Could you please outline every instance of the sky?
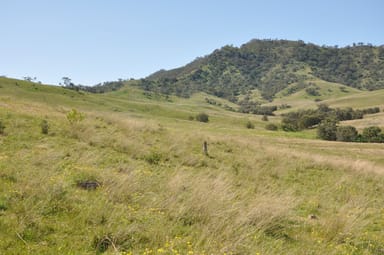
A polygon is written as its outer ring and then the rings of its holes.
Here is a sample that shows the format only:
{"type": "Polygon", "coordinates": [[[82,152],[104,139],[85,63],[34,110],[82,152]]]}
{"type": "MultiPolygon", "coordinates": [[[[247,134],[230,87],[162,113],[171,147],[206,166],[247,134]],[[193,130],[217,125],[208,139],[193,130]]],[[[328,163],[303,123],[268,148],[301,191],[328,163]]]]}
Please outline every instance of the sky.
{"type": "Polygon", "coordinates": [[[93,85],[103,82],[120,79],[143,78],[161,69],[173,69],[184,65],[225,45],[239,46],[253,39],[276,39],[301,40],[317,44],[340,47],[360,42],[376,45],[384,45],[384,1],[380,0],[219,0],[65,0],[0,0],[0,75],[21,79],[26,76],[33,77],[46,84],[58,84],[62,82],[62,77],[69,77],[74,84],[93,85]]]}

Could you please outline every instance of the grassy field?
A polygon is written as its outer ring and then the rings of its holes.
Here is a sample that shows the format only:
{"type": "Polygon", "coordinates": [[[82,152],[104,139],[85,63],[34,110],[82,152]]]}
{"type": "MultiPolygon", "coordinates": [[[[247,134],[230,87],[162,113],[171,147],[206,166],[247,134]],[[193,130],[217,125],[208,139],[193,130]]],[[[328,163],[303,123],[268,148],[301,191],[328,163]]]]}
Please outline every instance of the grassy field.
{"type": "MultiPolygon", "coordinates": [[[[200,94],[188,99],[147,96],[131,86],[112,93],[97,95],[66,90],[62,88],[34,84],[0,77],[0,119],[5,128],[0,138],[0,254],[277,254],[384,254],[384,144],[368,144],[316,141],[315,130],[293,133],[265,130],[266,123],[258,116],[235,113],[205,102],[206,95],[200,94]],[[69,122],[66,114],[74,108],[84,116],[83,120],[69,122]],[[207,112],[211,120],[206,124],[189,119],[200,112],[207,112]],[[41,121],[48,120],[49,134],[42,134],[41,121]],[[202,147],[204,141],[208,142],[208,155],[204,155],[202,147]],[[245,124],[249,121],[255,124],[255,129],[246,129],[245,124]]],[[[358,94],[326,100],[331,105],[384,106],[379,99],[382,92],[365,92],[360,102],[358,94]],[[377,102],[369,96],[377,93],[377,102]]],[[[382,123],[383,115],[379,113],[370,117],[382,123]]],[[[279,116],[270,118],[269,122],[279,123],[279,116]]]]}
{"type": "MultiPolygon", "coordinates": [[[[334,107],[342,107],[365,108],[377,106],[384,107],[384,90],[380,90],[367,92],[363,92],[356,89],[339,84],[314,79],[311,83],[319,88],[318,91],[318,96],[309,95],[304,88],[290,95],[286,95],[289,88],[279,93],[274,101],[268,104],[271,105],[276,105],[287,104],[291,106],[291,108],[278,111],[279,113],[306,108],[316,108],[316,105],[320,103],[324,103],[334,107]]],[[[291,85],[295,87],[295,84],[291,85]]]]}

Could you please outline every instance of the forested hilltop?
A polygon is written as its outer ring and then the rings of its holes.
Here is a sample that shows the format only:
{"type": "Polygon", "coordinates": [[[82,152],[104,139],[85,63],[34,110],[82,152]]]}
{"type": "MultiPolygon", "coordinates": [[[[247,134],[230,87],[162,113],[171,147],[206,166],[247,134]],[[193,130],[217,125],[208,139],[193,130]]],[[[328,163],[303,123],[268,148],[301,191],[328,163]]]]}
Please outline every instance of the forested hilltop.
{"type": "Polygon", "coordinates": [[[334,46],[321,46],[301,41],[275,40],[259,40],[255,39],[239,47],[225,46],[204,57],[199,58],[183,67],[167,71],[161,70],[140,81],[139,86],[148,91],[158,92],[164,94],[175,94],[183,97],[187,97],[196,92],[204,92],[236,102],[239,95],[246,95],[256,88],[264,99],[271,100],[277,93],[293,84],[297,87],[303,88],[310,87],[313,80],[321,80],[338,83],[363,90],[374,90],[384,88],[384,47],[360,43],[341,48],[334,46]]]}

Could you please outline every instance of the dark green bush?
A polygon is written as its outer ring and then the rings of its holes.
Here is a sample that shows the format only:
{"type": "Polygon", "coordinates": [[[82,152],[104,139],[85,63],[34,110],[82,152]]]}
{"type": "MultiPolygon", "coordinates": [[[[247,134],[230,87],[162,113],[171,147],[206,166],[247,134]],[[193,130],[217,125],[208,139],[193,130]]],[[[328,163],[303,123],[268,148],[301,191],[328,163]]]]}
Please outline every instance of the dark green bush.
{"type": "Polygon", "coordinates": [[[144,160],[148,162],[150,164],[155,165],[159,164],[160,160],[161,162],[162,156],[159,152],[155,151],[151,151],[150,153],[145,156],[144,155],[144,160]]]}
{"type": "Polygon", "coordinates": [[[196,115],[196,120],[200,122],[205,122],[206,124],[209,120],[209,118],[208,114],[204,113],[198,113],[200,114],[196,115]]]}
{"type": "Polygon", "coordinates": [[[248,121],[246,124],[246,128],[249,129],[254,129],[255,126],[254,125],[251,121],[248,121]]]}
{"type": "Polygon", "coordinates": [[[317,128],[317,136],[321,139],[331,141],[336,141],[337,121],[333,119],[326,119],[322,121],[321,122],[317,128]]]}
{"type": "Polygon", "coordinates": [[[317,134],[319,138],[325,140],[334,141],[336,140],[337,122],[336,120],[332,119],[324,119],[318,126],[317,130],[317,134]]]}
{"type": "Polygon", "coordinates": [[[375,126],[371,126],[371,127],[364,128],[362,134],[362,139],[367,142],[384,142],[383,135],[381,134],[381,130],[379,127],[375,126]]]}

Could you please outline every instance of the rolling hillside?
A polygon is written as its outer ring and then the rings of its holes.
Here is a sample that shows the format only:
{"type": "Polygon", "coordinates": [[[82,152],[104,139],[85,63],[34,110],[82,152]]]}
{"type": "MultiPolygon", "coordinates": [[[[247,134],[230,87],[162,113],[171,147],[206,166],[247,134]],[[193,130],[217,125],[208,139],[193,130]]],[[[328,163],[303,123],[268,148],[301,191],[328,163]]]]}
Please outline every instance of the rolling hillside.
{"type": "MultiPolygon", "coordinates": [[[[384,144],[328,142],[317,140],[313,129],[297,132],[269,131],[264,128],[267,123],[279,124],[281,116],[271,116],[267,122],[261,120],[261,116],[245,114],[226,110],[221,105],[236,106],[227,100],[200,92],[185,98],[155,93],[130,85],[109,93],[94,94],[0,77],[0,123],[4,128],[0,138],[0,254],[293,254],[384,254],[384,144]],[[192,119],[201,112],[209,114],[209,123],[203,123],[192,119]],[[204,155],[202,147],[204,141],[208,142],[208,155],[204,155]],[[245,128],[248,122],[254,123],[254,129],[245,128]],[[207,102],[206,98],[220,102],[215,105],[207,102]],[[48,125],[47,133],[43,132],[44,119],[48,125]]],[[[324,83],[325,88],[321,88],[322,100],[332,106],[383,106],[383,90],[364,92],[350,88],[341,92],[340,84],[324,83]],[[332,98],[326,92],[330,89],[337,91],[338,95],[332,98]]],[[[301,98],[305,107],[311,107],[315,100],[297,92],[277,99],[281,103],[293,102],[301,98]]],[[[368,118],[383,120],[382,112],[368,118]]],[[[319,85],[324,81],[313,81],[319,85]]]]}

